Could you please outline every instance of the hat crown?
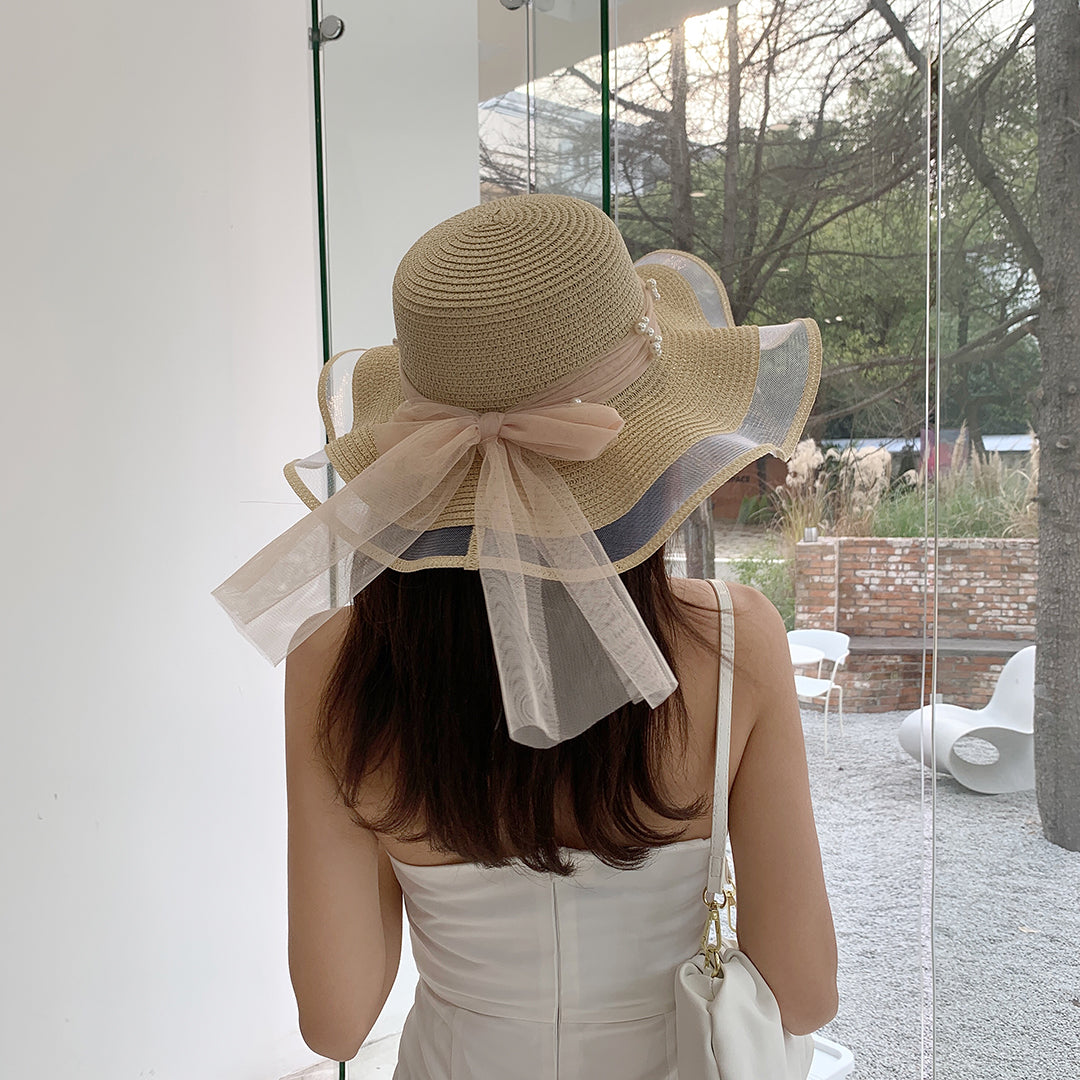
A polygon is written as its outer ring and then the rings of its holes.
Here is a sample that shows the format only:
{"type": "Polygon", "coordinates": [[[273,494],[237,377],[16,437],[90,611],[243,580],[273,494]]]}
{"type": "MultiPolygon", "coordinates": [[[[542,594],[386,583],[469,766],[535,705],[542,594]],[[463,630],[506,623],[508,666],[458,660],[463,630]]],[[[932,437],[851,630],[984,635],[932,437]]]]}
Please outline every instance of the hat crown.
{"type": "Polygon", "coordinates": [[[478,411],[505,410],[610,351],[631,332],[643,309],[641,285],[621,236],[612,221],[593,205],[563,195],[520,195],[496,200],[460,213],[425,233],[407,252],[398,267],[393,286],[393,305],[402,370],[419,392],[430,399],[478,411]]]}

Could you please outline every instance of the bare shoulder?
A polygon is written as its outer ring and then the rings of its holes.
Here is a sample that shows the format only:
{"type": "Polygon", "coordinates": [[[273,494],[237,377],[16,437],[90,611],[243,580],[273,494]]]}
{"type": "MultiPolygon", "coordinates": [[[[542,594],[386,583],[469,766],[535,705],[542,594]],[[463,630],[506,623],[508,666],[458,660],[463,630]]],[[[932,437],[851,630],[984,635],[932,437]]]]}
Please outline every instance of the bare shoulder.
{"type": "MultiPolygon", "coordinates": [[[[708,580],[672,579],[671,587],[695,633],[679,635],[676,650],[676,665],[684,700],[690,720],[690,738],[682,763],[672,770],[681,796],[697,797],[710,794],[713,784],[718,687],[720,626],[716,595],[708,580]]],[[[729,781],[734,779],[752,730],[761,714],[770,707],[773,695],[774,672],[788,656],[783,621],[770,601],[754,589],[729,582],[735,625],[735,676],[733,698],[729,781]]],[[[709,818],[704,818],[695,825],[694,835],[708,836],[709,818]]]]}
{"type": "Polygon", "coordinates": [[[736,621],[736,662],[745,675],[758,682],[763,676],[771,679],[779,662],[787,663],[789,655],[783,618],[772,602],[757,590],[745,585],[730,585],[736,621]]]}
{"type": "Polygon", "coordinates": [[[338,656],[350,623],[351,608],[343,608],[335,612],[321,625],[290,652],[286,659],[286,701],[287,719],[291,705],[301,706],[306,713],[317,702],[338,656]]]}
{"type": "MultiPolygon", "coordinates": [[[[778,649],[786,654],[786,633],[782,618],[776,608],[762,593],[750,587],[732,582],[728,584],[736,627],[736,664],[749,672],[774,658],[778,649]]],[[[703,637],[710,643],[718,641],[719,617],[716,598],[711,584],[707,580],[675,578],[671,580],[672,592],[686,607],[688,615],[703,637]]],[[[715,651],[714,645],[709,651],[715,651]]]]}
{"type": "MultiPolygon", "coordinates": [[[[789,683],[793,683],[784,623],[775,606],[761,593],[751,587],[729,582],[735,625],[735,670],[734,725],[747,733],[760,715],[784,707],[789,683]]],[[[714,722],[719,648],[719,614],[712,586],[706,580],[672,579],[675,596],[684,603],[686,613],[697,633],[680,641],[678,653],[680,678],[686,695],[700,711],[710,732],[714,722]]]]}

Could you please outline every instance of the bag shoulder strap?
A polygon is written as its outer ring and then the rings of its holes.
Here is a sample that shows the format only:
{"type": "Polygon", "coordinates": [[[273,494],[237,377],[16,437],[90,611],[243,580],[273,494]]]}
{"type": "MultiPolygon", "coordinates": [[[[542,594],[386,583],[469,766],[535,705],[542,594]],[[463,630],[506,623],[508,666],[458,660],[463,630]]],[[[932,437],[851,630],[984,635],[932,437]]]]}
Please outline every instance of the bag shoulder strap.
{"type": "Polygon", "coordinates": [[[709,896],[719,895],[730,881],[726,854],[728,823],[728,781],[730,750],[732,701],[734,666],[735,628],[731,597],[725,581],[710,580],[719,604],[720,650],[712,822],[711,842],[706,891],[709,896]]]}

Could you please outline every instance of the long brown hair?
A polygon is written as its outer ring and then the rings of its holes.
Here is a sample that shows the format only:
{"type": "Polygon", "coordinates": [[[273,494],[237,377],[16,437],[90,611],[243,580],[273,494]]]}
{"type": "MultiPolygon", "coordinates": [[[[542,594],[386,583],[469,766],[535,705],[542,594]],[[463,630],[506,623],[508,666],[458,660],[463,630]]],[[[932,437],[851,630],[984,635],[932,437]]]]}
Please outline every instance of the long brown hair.
{"type": "MultiPolygon", "coordinates": [[[[641,806],[676,823],[701,816],[704,799],[683,806],[668,797],[660,770],[664,757],[685,752],[689,722],[680,690],[653,712],[646,703],[625,705],[575,738],[548,749],[534,749],[515,743],[508,737],[479,573],[460,569],[434,569],[405,574],[387,570],[356,596],[345,638],[322,697],[318,732],[321,751],[354,818],[365,827],[488,865],[503,865],[516,858],[532,869],[566,875],[573,867],[561,851],[556,828],[557,811],[569,812],[582,844],[613,868],[640,866],[650,848],[673,839],[679,831],[653,827],[643,821],[641,806]],[[390,783],[377,813],[361,814],[357,807],[363,782],[385,766],[390,783]]],[[[678,633],[700,636],[670,588],[661,549],[646,561],[620,576],[668,662],[675,669],[672,644],[678,633]]]]}

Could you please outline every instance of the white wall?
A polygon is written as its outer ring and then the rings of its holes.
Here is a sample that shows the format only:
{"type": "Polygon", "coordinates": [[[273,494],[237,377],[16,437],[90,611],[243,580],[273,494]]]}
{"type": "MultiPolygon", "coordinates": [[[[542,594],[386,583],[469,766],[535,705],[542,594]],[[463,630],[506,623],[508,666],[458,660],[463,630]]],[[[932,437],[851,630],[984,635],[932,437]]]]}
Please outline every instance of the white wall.
{"type": "MultiPolygon", "coordinates": [[[[301,512],[279,466],[322,441],[314,397],[319,345],[305,0],[194,0],[172,5],[58,0],[47,8],[6,3],[0,11],[0,147],[0,441],[8,468],[3,494],[0,749],[0,936],[0,1074],[15,1078],[49,1070],[81,1080],[270,1080],[313,1059],[299,1039],[286,968],[281,679],[233,630],[208,591],[301,512]]],[[[440,189],[465,153],[396,196],[392,185],[357,186],[358,202],[375,197],[411,239],[431,223],[423,188],[440,189]]],[[[414,16],[411,59],[436,81],[449,69],[475,125],[475,55],[449,55],[414,16]]],[[[416,79],[412,135],[440,162],[441,131],[425,123],[416,79]]],[[[364,60],[373,85],[402,57],[369,44],[364,60]]],[[[475,7],[454,0],[466,18],[475,51],[475,7]]],[[[467,154],[472,168],[457,190],[475,182],[475,127],[467,154]]],[[[434,6],[378,0],[375,11],[434,6]]]]}
{"type": "Polygon", "coordinates": [[[477,3],[499,6],[497,0],[381,0],[341,0],[326,8],[345,19],[345,34],[325,48],[324,75],[327,211],[330,224],[331,321],[334,350],[390,343],[394,335],[390,300],[393,273],[408,248],[426,229],[479,201],[477,3]]]}
{"type": "MultiPolygon", "coordinates": [[[[394,336],[390,286],[398,263],[412,243],[430,227],[479,201],[477,0],[381,0],[340,0],[325,8],[344,19],[345,34],[325,47],[323,69],[324,127],[332,350],[388,344],[394,336]]],[[[368,1042],[399,1031],[413,999],[416,977],[406,934],[398,980],[368,1042]]]]}

